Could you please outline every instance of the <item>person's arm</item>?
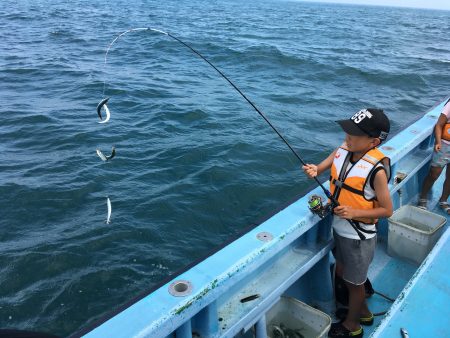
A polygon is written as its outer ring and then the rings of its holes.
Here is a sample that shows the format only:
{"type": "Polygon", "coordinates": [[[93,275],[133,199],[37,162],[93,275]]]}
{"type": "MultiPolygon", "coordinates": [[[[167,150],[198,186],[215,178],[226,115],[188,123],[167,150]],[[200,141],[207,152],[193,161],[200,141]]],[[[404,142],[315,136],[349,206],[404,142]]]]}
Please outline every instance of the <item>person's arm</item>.
{"type": "Polygon", "coordinates": [[[435,151],[438,152],[440,151],[441,147],[441,143],[442,131],[444,127],[444,126],[447,122],[447,117],[445,114],[441,113],[436,124],[434,129],[435,139],[435,151]]]}
{"type": "Polygon", "coordinates": [[[364,209],[356,209],[349,206],[339,206],[334,209],[334,214],[342,218],[350,219],[357,218],[373,218],[390,217],[393,212],[393,208],[389,190],[388,185],[387,178],[385,170],[379,170],[375,175],[373,184],[378,203],[378,206],[375,208],[366,210],[364,209]]]}
{"type": "Polygon", "coordinates": [[[302,167],[304,171],[309,178],[311,178],[315,177],[319,175],[330,168],[333,162],[334,157],[338,149],[335,149],[331,154],[318,165],[311,164],[307,164],[303,166],[302,167]]]}

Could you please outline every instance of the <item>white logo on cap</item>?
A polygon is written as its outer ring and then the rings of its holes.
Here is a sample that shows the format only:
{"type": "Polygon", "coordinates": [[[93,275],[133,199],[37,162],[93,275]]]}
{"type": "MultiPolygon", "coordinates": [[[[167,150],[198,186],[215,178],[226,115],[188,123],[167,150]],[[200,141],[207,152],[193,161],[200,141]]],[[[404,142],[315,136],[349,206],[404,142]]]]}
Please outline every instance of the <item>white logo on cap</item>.
{"type": "Polygon", "coordinates": [[[370,119],[371,117],[372,119],[372,115],[367,109],[363,109],[354,114],[351,118],[356,124],[358,124],[364,119],[367,117],[370,119]]]}

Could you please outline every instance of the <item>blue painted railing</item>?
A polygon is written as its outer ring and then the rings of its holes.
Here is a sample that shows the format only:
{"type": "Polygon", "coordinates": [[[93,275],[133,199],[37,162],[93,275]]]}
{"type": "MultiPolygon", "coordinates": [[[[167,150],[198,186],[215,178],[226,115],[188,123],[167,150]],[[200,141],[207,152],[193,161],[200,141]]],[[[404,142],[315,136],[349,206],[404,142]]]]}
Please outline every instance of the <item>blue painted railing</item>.
{"type": "MultiPolygon", "coordinates": [[[[304,196],[249,232],[153,292],[83,335],[90,338],[118,337],[233,337],[254,328],[258,337],[266,337],[265,324],[265,314],[279,299],[280,295],[290,295],[330,313],[332,305],[332,289],[330,275],[330,253],[332,242],[329,217],[322,220],[310,213],[307,207],[308,196],[304,196]],[[244,298],[253,296],[253,301],[241,302],[244,298]]],[[[384,144],[381,149],[393,162],[393,176],[400,172],[407,176],[400,184],[390,183],[390,191],[396,208],[416,197],[423,176],[427,170],[432,151],[432,130],[443,106],[442,102],[417,121],[384,144]]],[[[381,236],[386,235],[386,222],[381,222],[381,236]]],[[[309,193],[323,195],[319,187],[309,193]]]]}

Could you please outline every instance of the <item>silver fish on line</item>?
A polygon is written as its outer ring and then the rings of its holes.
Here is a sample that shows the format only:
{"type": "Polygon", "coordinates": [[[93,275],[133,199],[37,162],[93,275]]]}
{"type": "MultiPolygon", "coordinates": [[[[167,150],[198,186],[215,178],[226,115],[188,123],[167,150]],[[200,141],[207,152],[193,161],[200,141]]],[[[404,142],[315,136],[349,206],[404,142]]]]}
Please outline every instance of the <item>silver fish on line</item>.
{"type": "Polygon", "coordinates": [[[111,215],[112,211],[111,202],[108,196],[107,199],[107,217],[105,221],[106,224],[110,224],[111,222],[111,215]]]}
{"type": "Polygon", "coordinates": [[[98,105],[97,106],[97,113],[101,121],[98,122],[100,123],[105,123],[109,121],[110,117],[110,112],[107,106],[107,103],[110,98],[108,97],[109,98],[102,99],[98,105]],[[103,120],[101,112],[102,108],[104,108],[106,114],[106,118],[107,119],[103,120]]]}
{"type": "Polygon", "coordinates": [[[112,147],[112,150],[111,155],[107,156],[104,155],[100,149],[96,149],[96,152],[99,157],[104,161],[107,161],[113,158],[116,154],[115,147],[112,147]]]}

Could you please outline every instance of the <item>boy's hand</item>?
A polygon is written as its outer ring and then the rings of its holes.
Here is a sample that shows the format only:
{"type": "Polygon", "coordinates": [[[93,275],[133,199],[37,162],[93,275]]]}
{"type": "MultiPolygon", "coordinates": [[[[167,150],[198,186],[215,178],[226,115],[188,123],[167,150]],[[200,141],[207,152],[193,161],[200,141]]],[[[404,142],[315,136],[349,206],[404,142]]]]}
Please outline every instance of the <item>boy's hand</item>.
{"type": "Polygon", "coordinates": [[[334,208],[334,214],[340,217],[341,218],[347,219],[351,219],[355,217],[355,211],[352,207],[348,206],[342,206],[342,205],[334,208]]]}
{"type": "Polygon", "coordinates": [[[441,150],[441,143],[440,142],[436,144],[435,145],[435,151],[438,152],[441,150]]]}
{"type": "Polygon", "coordinates": [[[317,166],[313,164],[307,164],[303,166],[302,167],[302,168],[307,176],[310,178],[316,177],[317,175],[317,166]]]}

